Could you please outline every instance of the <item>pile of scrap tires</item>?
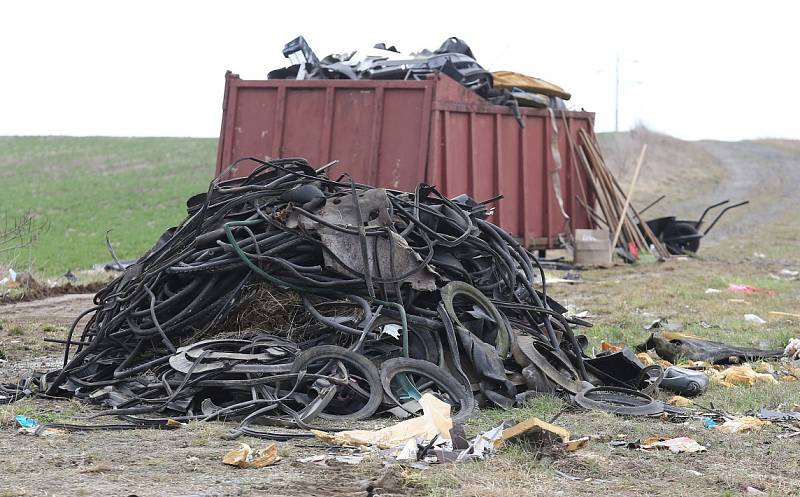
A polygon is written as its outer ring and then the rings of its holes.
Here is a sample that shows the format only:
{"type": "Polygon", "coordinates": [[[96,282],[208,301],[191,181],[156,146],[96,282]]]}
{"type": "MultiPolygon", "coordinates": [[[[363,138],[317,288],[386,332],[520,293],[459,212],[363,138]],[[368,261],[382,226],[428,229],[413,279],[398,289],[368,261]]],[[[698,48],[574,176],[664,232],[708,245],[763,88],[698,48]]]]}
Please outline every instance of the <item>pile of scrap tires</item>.
{"type": "MultiPolygon", "coordinates": [[[[544,392],[571,396],[593,385],[610,383],[587,370],[586,339],[573,331],[587,322],[565,316],[566,310],[546,294],[545,274],[535,256],[487,218],[487,206],[465,196],[447,199],[431,185],[420,184],[414,192],[400,192],[356,183],[345,176],[333,180],[301,158],[264,161],[248,158],[237,161],[258,163],[248,177],[212,182],[207,192],[191,197],[187,203],[188,216],[179,226],[169,229],[148,252],[96,295],[89,320],[80,334],[73,325],[65,347],[63,368],[40,377],[38,386],[50,395],[73,396],[105,407],[95,416],[117,416],[125,421],[120,426],[165,426],[175,421],[224,419],[240,421],[237,433],[276,439],[307,434],[274,427],[308,429],[321,420],[338,426],[385,413],[418,412],[420,395],[428,391],[451,404],[455,422],[471,416],[479,406],[511,407],[544,392]],[[290,319],[304,322],[302,334],[256,327],[221,334],[222,324],[254,302],[242,297],[255,286],[294,294],[300,310],[290,319]]],[[[642,389],[641,378],[623,385],[642,389]]],[[[277,300],[272,313],[284,312],[277,300]]]]}

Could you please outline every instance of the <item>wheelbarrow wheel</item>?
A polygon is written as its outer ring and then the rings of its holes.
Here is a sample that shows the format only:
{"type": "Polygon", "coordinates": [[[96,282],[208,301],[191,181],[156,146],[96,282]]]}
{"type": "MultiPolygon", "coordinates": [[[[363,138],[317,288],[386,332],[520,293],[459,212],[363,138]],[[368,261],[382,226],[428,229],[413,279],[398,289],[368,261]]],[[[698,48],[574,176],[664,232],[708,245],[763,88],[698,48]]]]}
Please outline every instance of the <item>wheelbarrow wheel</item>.
{"type": "Polygon", "coordinates": [[[665,229],[662,235],[662,241],[666,244],[670,254],[679,255],[686,253],[696,253],[699,248],[701,236],[698,231],[693,225],[688,223],[676,222],[665,229]]]}

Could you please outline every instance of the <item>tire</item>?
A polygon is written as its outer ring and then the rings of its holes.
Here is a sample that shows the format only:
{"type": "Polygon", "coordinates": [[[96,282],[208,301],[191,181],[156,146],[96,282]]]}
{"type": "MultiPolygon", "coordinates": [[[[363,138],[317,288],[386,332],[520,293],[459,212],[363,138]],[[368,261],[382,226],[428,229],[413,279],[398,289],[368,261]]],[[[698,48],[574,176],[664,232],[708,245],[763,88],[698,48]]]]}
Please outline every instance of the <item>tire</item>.
{"type": "Polygon", "coordinates": [[[648,416],[660,414],[664,411],[664,404],[639,391],[625,388],[607,386],[587,389],[577,393],[575,397],[575,403],[584,408],[603,411],[619,415],[638,416],[648,416]]]}
{"type": "Polygon", "coordinates": [[[383,395],[380,373],[373,363],[363,356],[345,348],[333,345],[322,345],[307,349],[296,358],[292,366],[291,373],[297,373],[305,369],[311,362],[323,359],[333,359],[354,365],[362,373],[370,388],[368,400],[362,408],[352,413],[342,414],[320,412],[319,417],[327,419],[347,421],[364,419],[370,417],[376,412],[382,401],[383,395]]]}
{"type": "Polygon", "coordinates": [[[455,326],[467,329],[460,321],[454,309],[454,298],[459,295],[467,297],[479,305],[490,316],[494,319],[497,326],[497,336],[496,343],[492,344],[497,351],[499,357],[505,359],[508,355],[510,350],[511,334],[506,321],[496,308],[482,292],[473,286],[463,282],[457,281],[453,281],[444,286],[441,290],[442,301],[448,314],[451,318],[455,326]]]}
{"type": "Polygon", "coordinates": [[[473,395],[464,388],[462,384],[447,371],[433,363],[409,358],[394,358],[383,362],[381,369],[380,378],[385,393],[397,406],[401,404],[392,391],[391,382],[397,375],[405,372],[424,376],[433,381],[452,399],[457,400],[460,408],[455,414],[450,414],[454,423],[461,423],[473,415],[476,405],[473,395]]]}

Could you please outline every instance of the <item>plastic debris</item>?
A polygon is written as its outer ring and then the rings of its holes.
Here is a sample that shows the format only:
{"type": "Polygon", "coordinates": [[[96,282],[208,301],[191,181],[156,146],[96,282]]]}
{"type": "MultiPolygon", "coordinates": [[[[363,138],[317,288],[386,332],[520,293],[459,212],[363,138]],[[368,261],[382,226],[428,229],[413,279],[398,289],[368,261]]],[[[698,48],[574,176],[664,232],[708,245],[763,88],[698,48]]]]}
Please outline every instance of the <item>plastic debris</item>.
{"type": "Polygon", "coordinates": [[[721,293],[721,290],[714,288],[708,288],[705,290],[705,294],[712,294],[721,293]]]}
{"type": "Polygon", "coordinates": [[[672,397],[666,402],[670,405],[680,407],[687,407],[693,404],[691,400],[685,397],[678,395],[672,397]]]}
{"type": "Polygon", "coordinates": [[[754,431],[759,430],[763,427],[771,424],[770,421],[762,420],[751,416],[747,416],[724,421],[724,423],[717,425],[714,429],[718,431],[729,433],[739,433],[749,431],[754,431]]]}
{"type": "Polygon", "coordinates": [[[766,294],[770,296],[773,296],[777,293],[773,290],[759,288],[748,285],[742,285],[732,284],[728,286],[728,290],[735,293],[750,294],[762,293],[766,294]]]}
{"type": "Polygon", "coordinates": [[[645,352],[640,352],[636,354],[637,359],[645,366],[648,366],[656,364],[655,360],[647,353],[645,352]]]}
{"type": "MultiPolygon", "coordinates": [[[[800,408],[795,411],[787,412],[762,408],[758,414],[758,418],[763,420],[776,421],[800,421],[800,408]]],[[[800,406],[795,405],[796,408],[800,406]]]]}
{"type": "Polygon", "coordinates": [[[23,415],[16,415],[15,418],[16,421],[21,428],[35,428],[39,426],[39,422],[37,420],[27,417],[23,415]]]}
{"type": "Polygon", "coordinates": [[[468,458],[473,458],[482,459],[486,456],[494,452],[499,445],[497,445],[501,439],[505,424],[501,424],[476,436],[474,440],[470,443],[468,448],[464,450],[458,455],[457,460],[461,461],[468,458]]]}
{"type": "Polygon", "coordinates": [[[753,314],[745,314],[744,317],[745,321],[750,322],[761,325],[765,324],[767,321],[763,319],[757,315],[753,314]]]}
{"type": "Polygon", "coordinates": [[[707,417],[703,417],[703,424],[704,428],[708,429],[712,429],[719,425],[718,424],[718,423],[711,418],[707,417]]]}
{"type": "Polygon", "coordinates": [[[669,323],[666,318],[660,318],[653,321],[649,324],[643,327],[646,330],[663,329],[674,332],[679,331],[683,329],[683,325],[679,323],[669,323]]]}
{"type": "Polygon", "coordinates": [[[739,366],[733,366],[718,372],[711,370],[712,377],[712,381],[720,385],[727,387],[731,387],[740,385],[751,386],[758,384],[778,383],[775,377],[767,373],[758,373],[748,364],[744,364],[739,366]]]}
{"type": "Polygon", "coordinates": [[[784,350],[784,355],[790,359],[795,360],[800,359],[800,338],[792,338],[788,343],[784,350]]]}
{"type": "Polygon", "coordinates": [[[707,450],[706,447],[700,444],[695,440],[689,437],[678,437],[669,439],[665,439],[658,437],[650,437],[643,441],[639,448],[643,450],[660,449],[668,449],[674,453],[692,453],[703,452],[707,450]]]}
{"type": "Polygon", "coordinates": [[[262,449],[255,451],[246,443],[240,443],[240,447],[229,451],[223,458],[223,464],[234,466],[241,468],[262,468],[273,464],[280,460],[277,454],[277,446],[273,443],[268,445],[262,449]]]}
{"type": "Polygon", "coordinates": [[[396,424],[377,430],[352,430],[330,433],[317,430],[310,430],[317,438],[329,444],[347,446],[372,445],[385,449],[391,448],[404,444],[410,440],[431,440],[436,437],[443,442],[450,439],[450,430],[453,425],[450,415],[450,404],[439,399],[430,393],[424,393],[419,401],[424,415],[402,421],[396,424]]]}
{"type": "Polygon", "coordinates": [[[601,341],[600,347],[602,352],[606,352],[613,353],[621,351],[624,347],[624,345],[614,344],[605,341],[601,341]]]}

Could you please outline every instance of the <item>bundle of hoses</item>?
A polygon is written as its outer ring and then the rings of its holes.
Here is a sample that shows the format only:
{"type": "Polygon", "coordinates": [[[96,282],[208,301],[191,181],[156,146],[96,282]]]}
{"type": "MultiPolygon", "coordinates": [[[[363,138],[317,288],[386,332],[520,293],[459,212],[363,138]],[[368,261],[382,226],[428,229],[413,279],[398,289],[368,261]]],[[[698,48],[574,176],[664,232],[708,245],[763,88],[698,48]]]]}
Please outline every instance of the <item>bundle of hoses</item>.
{"type": "Polygon", "coordinates": [[[147,253],[94,297],[95,306],[75,320],[91,315],[79,338],[73,326],[66,341],[63,368],[40,379],[49,395],[73,395],[107,407],[94,416],[118,415],[134,426],[166,425],[175,421],[223,419],[240,420],[239,433],[276,438],[287,436],[284,432],[258,430],[253,424],[307,429],[318,418],[341,422],[362,419],[391,410],[416,412],[420,395],[428,391],[451,403],[455,421],[470,416],[477,405],[513,406],[533,391],[579,393],[590,378],[584,364],[585,339],[572,333],[574,326],[588,323],[564,317],[565,309],[546,295],[544,273],[536,258],[505,231],[487,221],[487,207],[465,196],[447,199],[432,186],[420,184],[413,193],[388,190],[356,183],[344,176],[334,181],[302,159],[263,161],[247,157],[234,165],[256,165],[250,174],[239,179],[212,182],[207,192],[188,199],[188,217],[177,227],[169,229],[147,253]],[[298,293],[306,324],[301,341],[269,329],[247,329],[233,337],[217,333],[227,318],[254,302],[243,297],[249,289],[259,285],[298,293]]]}

